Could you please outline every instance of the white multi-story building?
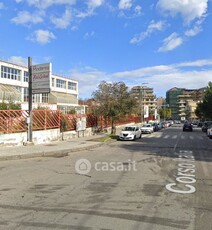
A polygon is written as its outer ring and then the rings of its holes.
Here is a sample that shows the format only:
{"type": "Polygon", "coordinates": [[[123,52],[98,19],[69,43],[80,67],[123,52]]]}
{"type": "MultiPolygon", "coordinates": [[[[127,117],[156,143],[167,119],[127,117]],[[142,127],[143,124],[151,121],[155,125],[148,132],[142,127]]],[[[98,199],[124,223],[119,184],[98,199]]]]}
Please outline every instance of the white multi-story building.
{"type": "MultiPolygon", "coordinates": [[[[84,108],[78,104],[78,82],[75,80],[52,74],[51,73],[50,80],[50,93],[33,94],[33,108],[43,107],[47,107],[53,110],[59,109],[66,113],[70,111],[74,110],[78,113],[84,113],[84,108]]],[[[5,101],[12,101],[21,104],[21,108],[24,110],[28,110],[28,67],[26,67],[19,65],[0,60],[0,67],[1,71],[0,78],[0,102],[5,101]]]]}
{"type": "Polygon", "coordinates": [[[140,105],[138,109],[138,113],[142,114],[142,116],[145,116],[145,107],[148,113],[148,116],[152,115],[151,116],[156,118],[157,114],[157,102],[156,97],[154,94],[153,88],[148,87],[144,86],[135,86],[131,88],[131,93],[138,102],[139,106],[140,105]]]}

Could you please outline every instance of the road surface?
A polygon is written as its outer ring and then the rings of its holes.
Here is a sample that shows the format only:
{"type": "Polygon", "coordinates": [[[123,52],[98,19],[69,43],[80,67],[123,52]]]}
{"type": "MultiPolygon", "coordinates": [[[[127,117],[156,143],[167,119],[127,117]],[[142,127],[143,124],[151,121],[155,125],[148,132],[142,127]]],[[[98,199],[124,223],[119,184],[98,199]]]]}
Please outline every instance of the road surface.
{"type": "Polygon", "coordinates": [[[152,134],[143,135],[142,139],[134,141],[116,141],[93,150],[77,152],[65,157],[51,157],[22,160],[0,161],[0,229],[18,230],[27,229],[71,229],[88,230],[92,229],[105,230],[141,230],[173,230],[177,229],[196,230],[212,230],[212,224],[212,141],[196,127],[193,132],[182,132],[182,126],[178,125],[152,134]]]}

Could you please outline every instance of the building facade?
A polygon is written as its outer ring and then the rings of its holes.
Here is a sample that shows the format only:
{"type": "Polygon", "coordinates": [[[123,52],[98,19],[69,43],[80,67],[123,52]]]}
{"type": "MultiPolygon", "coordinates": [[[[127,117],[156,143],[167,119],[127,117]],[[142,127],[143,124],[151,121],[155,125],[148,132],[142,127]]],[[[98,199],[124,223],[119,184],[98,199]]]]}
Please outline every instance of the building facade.
{"type": "Polygon", "coordinates": [[[157,104],[156,97],[154,94],[153,88],[148,87],[144,86],[134,86],[133,88],[132,86],[131,92],[132,96],[137,100],[139,106],[137,110],[137,113],[147,118],[147,117],[151,116],[154,118],[156,118],[157,114],[157,104]]]}
{"type": "Polygon", "coordinates": [[[191,89],[179,88],[176,87],[171,89],[166,92],[166,103],[169,104],[169,108],[171,109],[172,113],[172,118],[176,120],[194,120],[197,118],[195,114],[195,110],[198,102],[202,101],[204,96],[204,93],[206,88],[195,89],[191,89]]]}
{"type": "MultiPolygon", "coordinates": [[[[50,79],[50,93],[33,94],[33,108],[45,107],[50,109],[55,110],[59,109],[64,112],[67,113],[74,110],[78,113],[83,113],[83,107],[78,105],[78,82],[74,80],[57,75],[51,74],[50,79]]],[[[0,60],[0,67],[1,71],[0,78],[0,102],[5,101],[5,102],[12,101],[15,103],[20,103],[23,110],[28,110],[28,83],[29,79],[28,72],[28,67],[23,66],[15,64],[0,60]]]]}

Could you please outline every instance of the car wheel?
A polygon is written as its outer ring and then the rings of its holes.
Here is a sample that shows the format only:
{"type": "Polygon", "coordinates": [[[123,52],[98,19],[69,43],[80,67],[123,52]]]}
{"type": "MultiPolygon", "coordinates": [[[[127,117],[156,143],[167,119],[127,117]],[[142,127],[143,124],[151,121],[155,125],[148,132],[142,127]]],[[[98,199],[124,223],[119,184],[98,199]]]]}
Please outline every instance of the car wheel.
{"type": "Polygon", "coordinates": [[[136,139],[136,134],[133,139],[134,142],[136,139]]]}
{"type": "Polygon", "coordinates": [[[143,134],[140,134],[139,139],[141,139],[142,135],[143,134]]]}

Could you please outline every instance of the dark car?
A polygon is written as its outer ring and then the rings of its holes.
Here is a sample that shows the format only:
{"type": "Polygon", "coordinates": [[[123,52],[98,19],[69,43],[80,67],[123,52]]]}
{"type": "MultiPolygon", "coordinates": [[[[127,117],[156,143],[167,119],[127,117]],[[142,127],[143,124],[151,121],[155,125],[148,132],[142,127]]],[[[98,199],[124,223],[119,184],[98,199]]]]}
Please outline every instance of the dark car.
{"type": "Polygon", "coordinates": [[[154,132],[158,131],[159,129],[158,124],[156,123],[152,123],[153,128],[154,132]]]}
{"type": "Polygon", "coordinates": [[[207,134],[207,129],[211,124],[212,126],[212,121],[207,121],[203,123],[202,128],[202,132],[206,132],[207,134]]]}
{"type": "Polygon", "coordinates": [[[183,131],[193,131],[193,128],[191,123],[184,123],[183,127],[183,131]]]}

